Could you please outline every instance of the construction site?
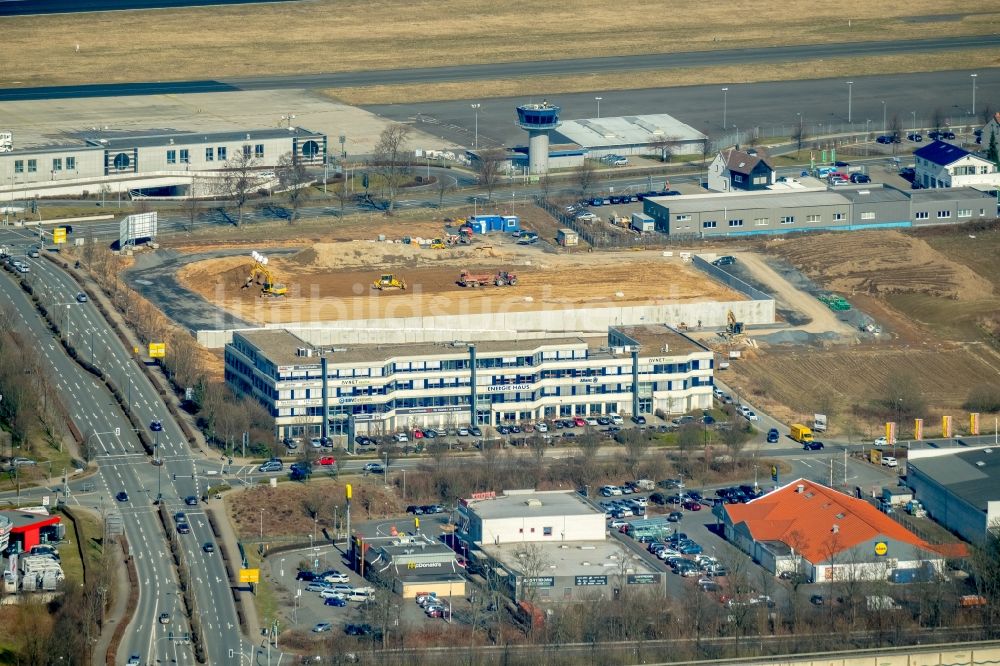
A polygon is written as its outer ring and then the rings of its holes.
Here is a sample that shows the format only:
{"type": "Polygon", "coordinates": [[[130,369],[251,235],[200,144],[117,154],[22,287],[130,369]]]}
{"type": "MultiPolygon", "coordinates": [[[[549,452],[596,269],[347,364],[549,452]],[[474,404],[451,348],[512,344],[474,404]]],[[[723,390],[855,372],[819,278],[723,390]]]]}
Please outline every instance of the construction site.
{"type": "MultiPolygon", "coordinates": [[[[726,326],[730,311],[749,324],[772,324],[774,305],[750,297],[700,271],[688,254],[658,251],[574,252],[532,240],[532,235],[445,233],[430,237],[391,238],[384,234],[365,240],[319,240],[304,247],[275,249],[194,261],[177,270],[178,284],[237,317],[258,326],[283,325],[316,344],[343,342],[408,342],[432,339],[453,340],[466,334],[541,337],[548,333],[594,333],[614,324],[662,321],[690,329],[726,326]]],[[[206,346],[221,344],[218,334],[206,330],[198,335],[206,346]]]]}

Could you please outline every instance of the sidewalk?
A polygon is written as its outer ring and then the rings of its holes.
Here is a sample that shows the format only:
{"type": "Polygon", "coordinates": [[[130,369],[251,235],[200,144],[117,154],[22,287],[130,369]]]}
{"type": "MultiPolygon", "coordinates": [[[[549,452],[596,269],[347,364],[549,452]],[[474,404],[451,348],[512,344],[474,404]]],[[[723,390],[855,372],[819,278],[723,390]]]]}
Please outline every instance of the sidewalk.
{"type": "MultiPolygon", "coordinates": [[[[92,658],[92,666],[107,666],[106,656],[116,630],[121,622],[129,622],[131,618],[124,617],[127,609],[127,604],[130,591],[130,586],[124,553],[118,552],[122,565],[115,567],[115,573],[113,583],[113,604],[105,613],[105,619],[103,628],[95,643],[92,658]]],[[[112,655],[112,663],[118,663],[117,655],[112,655]]],[[[121,550],[117,539],[114,543],[115,548],[121,550]]]]}

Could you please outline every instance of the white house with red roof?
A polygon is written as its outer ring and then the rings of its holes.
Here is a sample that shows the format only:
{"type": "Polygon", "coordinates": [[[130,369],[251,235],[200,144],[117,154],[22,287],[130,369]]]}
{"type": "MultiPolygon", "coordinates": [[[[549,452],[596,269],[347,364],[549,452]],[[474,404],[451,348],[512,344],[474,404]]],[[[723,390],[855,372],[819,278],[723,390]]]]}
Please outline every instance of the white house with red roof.
{"type": "Polygon", "coordinates": [[[898,572],[916,572],[941,571],[947,559],[964,555],[966,551],[963,544],[929,544],[867,502],[806,479],[801,479],[745,504],[730,504],[721,506],[726,538],[775,575],[787,571],[800,574],[809,582],[835,582],[847,580],[906,580],[910,576],[898,572]]]}

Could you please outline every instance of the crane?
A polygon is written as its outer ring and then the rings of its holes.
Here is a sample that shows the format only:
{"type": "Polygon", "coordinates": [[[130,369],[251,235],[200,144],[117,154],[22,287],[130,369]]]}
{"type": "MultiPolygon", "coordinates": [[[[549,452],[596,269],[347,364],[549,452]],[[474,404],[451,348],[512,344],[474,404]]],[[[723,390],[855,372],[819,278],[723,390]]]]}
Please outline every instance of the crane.
{"type": "Polygon", "coordinates": [[[272,273],[267,267],[268,261],[268,257],[256,251],[252,251],[251,256],[254,262],[250,274],[242,287],[244,289],[248,288],[252,285],[257,284],[261,285],[260,297],[274,297],[285,296],[287,292],[287,288],[284,284],[275,282],[272,273]]]}

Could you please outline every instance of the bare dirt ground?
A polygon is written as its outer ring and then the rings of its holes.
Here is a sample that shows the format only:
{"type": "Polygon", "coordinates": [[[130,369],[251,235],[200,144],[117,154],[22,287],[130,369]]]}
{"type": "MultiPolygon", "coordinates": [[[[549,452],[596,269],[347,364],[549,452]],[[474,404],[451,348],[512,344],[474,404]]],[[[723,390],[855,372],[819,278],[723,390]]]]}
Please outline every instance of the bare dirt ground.
{"type": "Polygon", "coordinates": [[[769,266],[765,257],[748,252],[738,254],[738,259],[756,278],[769,287],[769,293],[783,306],[797,311],[810,318],[811,322],[795,328],[806,332],[819,333],[831,331],[846,334],[854,332],[852,328],[838,319],[829,308],[813,296],[798,289],[791,284],[769,266]]]}
{"type": "MultiPolygon", "coordinates": [[[[990,315],[998,310],[1000,281],[991,260],[1000,244],[1000,232],[993,228],[971,234],[959,227],[929,232],[872,231],[814,235],[768,241],[762,252],[786,259],[822,287],[840,293],[887,330],[884,335],[860,343],[811,347],[786,345],[762,348],[732,365],[727,381],[739,393],[751,396],[764,410],[785,421],[798,421],[821,409],[830,412],[832,434],[844,437],[850,422],[857,433],[871,435],[879,425],[853,415],[857,406],[862,413],[877,400],[884,399],[888,382],[904,377],[918,387],[928,406],[925,422],[929,436],[936,436],[941,414],[959,415],[971,387],[1000,384],[1000,354],[990,333],[990,315]]],[[[779,283],[755,273],[780,298],[795,299],[797,309],[819,305],[815,316],[834,316],[813,297],[793,289],[791,294],[783,294],[779,283]]],[[[743,263],[766,262],[766,257],[739,255],[743,263]]]]}
{"type": "Polygon", "coordinates": [[[988,279],[931,247],[926,241],[897,231],[882,230],[812,235],[808,238],[774,240],[766,245],[767,251],[784,258],[800,268],[809,277],[822,280],[828,288],[849,297],[858,292],[878,295],[897,293],[920,293],[957,300],[977,299],[993,294],[993,285],[988,279]]]}
{"type": "Polygon", "coordinates": [[[486,238],[467,246],[436,251],[392,242],[355,241],[314,243],[290,257],[272,257],[268,266],[290,290],[285,298],[261,299],[257,288],[242,289],[250,268],[250,258],[230,257],[193,263],[178,272],[178,279],[186,287],[245,319],[269,323],[502,312],[741,299],[742,295],[712,281],[676,257],[666,258],[658,252],[588,253],[562,253],[515,245],[507,240],[486,238]],[[457,283],[462,269],[491,275],[501,270],[517,272],[519,281],[516,287],[461,288],[457,283]],[[407,290],[377,291],[371,284],[381,273],[391,273],[406,280],[407,290]]]}

